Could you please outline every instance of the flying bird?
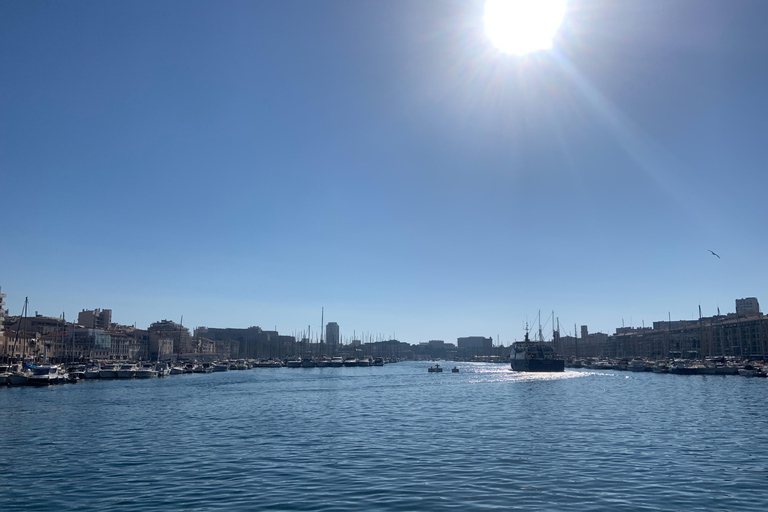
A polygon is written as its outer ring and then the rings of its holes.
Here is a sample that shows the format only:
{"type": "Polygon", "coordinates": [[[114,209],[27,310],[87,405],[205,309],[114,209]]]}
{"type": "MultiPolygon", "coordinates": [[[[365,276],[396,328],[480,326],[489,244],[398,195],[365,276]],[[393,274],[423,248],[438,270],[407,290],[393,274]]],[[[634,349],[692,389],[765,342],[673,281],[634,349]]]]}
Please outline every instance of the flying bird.
{"type": "Polygon", "coordinates": [[[721,257],[713,251],[712,250],[708,250],[711,254],[717,257],[719,258],[717,259],[721,259],[721,257]]]}

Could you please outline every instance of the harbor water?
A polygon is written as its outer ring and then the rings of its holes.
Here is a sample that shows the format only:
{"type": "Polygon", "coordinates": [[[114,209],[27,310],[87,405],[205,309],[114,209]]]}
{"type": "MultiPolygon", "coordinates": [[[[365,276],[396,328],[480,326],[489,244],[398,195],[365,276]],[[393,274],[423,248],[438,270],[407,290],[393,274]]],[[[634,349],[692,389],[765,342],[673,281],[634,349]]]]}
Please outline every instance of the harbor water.
{"type": "Polygon", "coordinates": [[[708,510],[751,511],[768,509],[768,379],[576,370],[555,374],[515,374],[505,365],[458,362],[459,372],[427,373],[428,363],[405,362],[379,367],[291,369],[258,369],[141,380],[83,381],[75,385],[0,389],[0,509],[5,510],[304,510],[308,511],[411,510],[708,510]]]}

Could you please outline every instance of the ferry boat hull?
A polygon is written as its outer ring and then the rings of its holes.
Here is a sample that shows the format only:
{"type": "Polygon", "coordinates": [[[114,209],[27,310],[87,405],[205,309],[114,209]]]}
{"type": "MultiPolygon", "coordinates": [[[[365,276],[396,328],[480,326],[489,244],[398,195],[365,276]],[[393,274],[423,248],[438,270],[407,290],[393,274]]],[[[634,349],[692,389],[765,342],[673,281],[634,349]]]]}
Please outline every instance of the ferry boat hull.
{"type": "Polygon", "coordinates": [[[552,344],[541,341],[531,341],[526,330],[525,339],[521,342],[514,342],[511,355],[511,368],[513,371],[526,372],[564,372],[565,366],[565,361],[556,355],[552,344]]]}
{"type": "Polygon", "coordinates": [[[554,359],[529,359],[527,360],[512,360],[511,367],[513,371],[528,372],[564,372],[565,367],[564,360],[554,359]]]}

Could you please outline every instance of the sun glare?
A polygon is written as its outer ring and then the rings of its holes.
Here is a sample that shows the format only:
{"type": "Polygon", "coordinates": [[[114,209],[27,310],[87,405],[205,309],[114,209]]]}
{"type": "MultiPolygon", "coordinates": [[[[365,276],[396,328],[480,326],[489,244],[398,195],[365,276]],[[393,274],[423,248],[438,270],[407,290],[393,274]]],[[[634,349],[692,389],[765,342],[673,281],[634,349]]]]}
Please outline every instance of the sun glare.
{"type": "Polygon", "coordinates": [[[522,55],[540,50],[551,48],[553,36],[561,24],[566,10],[566,0],[488,0],[485,4],[484,22],[487,35],[496,47],[506,53],[522,55]]]}

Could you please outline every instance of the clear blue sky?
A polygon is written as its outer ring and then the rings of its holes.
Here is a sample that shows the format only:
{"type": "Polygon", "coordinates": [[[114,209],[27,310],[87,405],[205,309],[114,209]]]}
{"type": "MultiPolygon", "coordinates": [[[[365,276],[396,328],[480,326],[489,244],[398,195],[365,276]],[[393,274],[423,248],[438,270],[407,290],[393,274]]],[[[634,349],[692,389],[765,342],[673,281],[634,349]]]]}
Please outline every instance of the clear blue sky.
{"type": "Polygon", "coordinates": [[[616,326],[683,318],[734,310],[734,298],[756,296],[767,304],[768,120],[768,2],[733,0],[572,0],[552,50],[518,58],[498,52],[486,38],[482,24],[483,2],[458,1],[34,1],[0,1],[0,285],[12,314],[18,314],[27,295],[33,312],[73,319],[81,309],[111,308],[114,321],[144,327],[166,317],[192,326],[275,328],[288,334],[320,326],[320,313],[341,325],[342,335],[392,336],[411,343],[470,335],[499,336],[503,344],[522,337],[525,322],[553,310],[569,333],[575,323],[611,334],[616,326]]]}

